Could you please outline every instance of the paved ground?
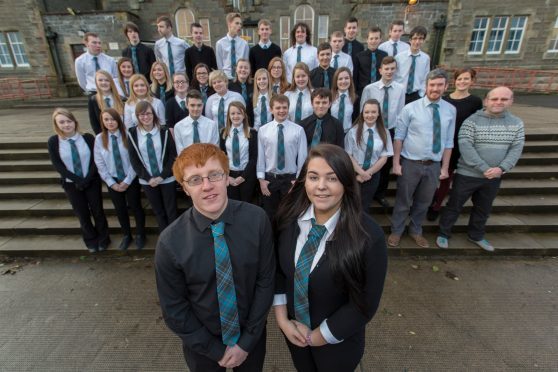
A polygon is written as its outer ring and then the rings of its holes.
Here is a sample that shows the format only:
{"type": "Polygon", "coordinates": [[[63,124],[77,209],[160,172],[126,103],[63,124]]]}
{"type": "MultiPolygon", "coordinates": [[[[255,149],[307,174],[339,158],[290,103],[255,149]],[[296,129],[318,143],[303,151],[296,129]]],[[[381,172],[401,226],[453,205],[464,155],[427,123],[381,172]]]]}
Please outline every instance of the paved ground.
{"type": "MultiPolygon", "coordinates": [[[[556,318],[558,303],[558,259],[472,259],[430,260],[392,258],[380,310],[368,327],[366,352],[363,365],[365,371],[558,371],[558,325],[556,318]]],[[[185,369],[178,339],[166,329],[160,315],[155,289],[152,259],[147,257],[84,258],[48,258],[36,260],[0,261],[0,349],[0,371],[176,371],[185,369]]],[[[282,337],[270,317],[268,332],[268,350],[265,371],[293,371],[282,337]]]]}

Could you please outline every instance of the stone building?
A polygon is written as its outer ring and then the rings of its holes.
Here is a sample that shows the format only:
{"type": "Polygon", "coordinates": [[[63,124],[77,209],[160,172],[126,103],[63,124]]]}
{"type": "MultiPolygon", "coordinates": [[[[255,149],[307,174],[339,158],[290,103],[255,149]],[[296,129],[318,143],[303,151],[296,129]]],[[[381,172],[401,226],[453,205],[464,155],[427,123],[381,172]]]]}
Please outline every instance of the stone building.
{"type": "Polygon", "coordinates": [[[82,37],[87,30],[99,33],[106,53],[117,58],[127,43],[121,28],[127,20],[139,24],[142,39],[148,43],[157,40],[155,21],[159,15],[169,15],[174,19],[175,33],[188,41],[190,22],[200,22],[204,28],[206,43],[213,45],[226,33],[225,15],[232,10],[240,11],[244,19],[243,35],[250,44],[257,43],[256,25],[259,18],[269,18],[273,24],[273,40],[284,48],[289,46],[289,31],[297,21],[307,22],[312,30],[314,44],[325,41],[333,31],[342,30],[345,19],[353,15],[359,19],[360,40],[364,40],[368,26],[379,25],[386,33],[392,19],[405,19],[407,31],[419,24],[428,27],[429,33],[425,49],[433,58],[433,62],[451,67],[462,66],[492,66],[555,70],[558,60],[558,0],[503,1],[489,0],[420,0],[410,7],[407,0],[299,0],[288,2],[281,0],[91,0],[3,0],[0,15],[0,89],[5,78],[26,79],[47,79],[55,95],[65,96],[78,94],[73,61],[83,52],[82,37]]]}

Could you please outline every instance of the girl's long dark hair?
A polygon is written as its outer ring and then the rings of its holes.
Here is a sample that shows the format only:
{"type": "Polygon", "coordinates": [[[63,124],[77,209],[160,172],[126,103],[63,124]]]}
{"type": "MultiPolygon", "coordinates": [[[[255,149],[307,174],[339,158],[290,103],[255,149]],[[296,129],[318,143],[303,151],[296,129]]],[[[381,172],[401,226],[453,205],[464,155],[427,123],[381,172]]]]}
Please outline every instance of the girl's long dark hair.
{"type": "Polygon", "coordinates": [[[353,166],[350,158],[344,150],[336,145],[322,144],[311,149],[300,173],[292,189],[281,202],[275,220],[276,233],[279,234],[298,219],[311,205],[305,189],[305,183],[309,161],[314,158],[323,158],[333,170],[344,190],[340,208],[340,216],[327,251],[330,268],[336,281],[347,294],[353,303],[365,314],[365,300],[364,296],[365,274],[364,244],[368,239],[368,235],[363,226],[361,220],[362,212],[360,198],[360,188],[356,180],[353,166]]]}

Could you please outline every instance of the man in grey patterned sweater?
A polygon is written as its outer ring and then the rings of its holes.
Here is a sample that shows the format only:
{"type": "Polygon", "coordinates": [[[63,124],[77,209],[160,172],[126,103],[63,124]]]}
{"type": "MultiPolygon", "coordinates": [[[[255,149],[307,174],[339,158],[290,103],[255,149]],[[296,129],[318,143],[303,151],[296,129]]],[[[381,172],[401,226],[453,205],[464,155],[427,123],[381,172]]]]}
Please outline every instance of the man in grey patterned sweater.
{"type": "Polygon", "coordinates": [[[466,201],[472,197],[473,206],[469,220],[468,229],[469,240],[473,242],[481,248],[490,252],[494,251],[494,247],[485,239],[485,226],[491,210],[493,202],[500,188],[501,176],[513,168],[521,155],[525,139],[524,126],[523,121],[510,113],[507,109],[513,104],[513,93],[509,88],[501,86],[493,89],[488,92],[484,100],[484,110],[480,110],[465,120],[459,132],[458,138],[461,155],[459,159],[451,193],[446,207],[441,213],[439,234],[436,240],[437,247],[448,248],[448,240],[451,234],[451,230],[457,219],[466,201]]]}

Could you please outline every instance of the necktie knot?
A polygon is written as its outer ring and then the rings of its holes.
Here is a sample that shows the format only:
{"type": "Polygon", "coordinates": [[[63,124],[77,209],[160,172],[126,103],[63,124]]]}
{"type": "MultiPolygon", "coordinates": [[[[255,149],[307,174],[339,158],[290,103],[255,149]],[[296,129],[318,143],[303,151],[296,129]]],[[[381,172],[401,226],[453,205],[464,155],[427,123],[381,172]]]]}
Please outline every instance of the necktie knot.
{"type": "Polygon", "coordinates": [[[303,95],[303,92],[299,92],[298,97],[300,99],[302,99],[303,95]]]}
{"type": "Polygon", "coordinates": [[[69,143],[72,145],[76,144],[75,143],[75,140],[71,139],[68,139],[69,143]]]}
{"type": "Polygon", "coordinates": [[[236,128],[233,129],[233,134],[236,135],[238,135],[238,129],[236,128]]]}
{"type": "Polygon", "coordinates": [[[152,138],[152,134],[151,133],[147,133],[146,136],[149,140],[150,139],[152,138]]]}
{"type": "Polygon", "coordinates": [[[439,104],[437,103],[431,103],[430,105],[433,109],[437,109],[439,108],[439,104]]]}
{"type": "Polygon", "coordinates": [[[224,222],[220,221],[221,222],[217,222],[210,225],[211,227],[212,234],[215,238],[215,236],[220,236],[224,235],[224,226],[225,226],[224,222]]]}
{"type": "Polygon", "coordinates": [[[342,101],[343,100],[344,100],[346,96],[345,92],[344,94],[343,92],[340,97],[342,101]]]}
{"type": "Polygon", "coordinates": [[[315,218],[311,218],[312,227],[309,233],[309,237],[310,239],[310,236],[314,237],[319,240],[324,236],[327,230],[327,229],[324,225],[320,225],[316,222],[315,218]]]}
{"type": "Polygon", "coordinates": [[[278,129],[282,131],[283,129],[283,124],[278,124],[278,129]]]}
{"type": "Polygon", "coordinates": [[[111,139],[114,141],[116,141],[117,137],[115,136],[117,135],[111,134],[111,139]]]}
{"type": "Polygon", "coordinates": [[[368,131],[369,135],[373,135],[373,129],[369,128],[368,131]]]}

